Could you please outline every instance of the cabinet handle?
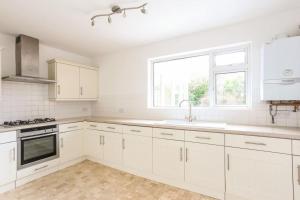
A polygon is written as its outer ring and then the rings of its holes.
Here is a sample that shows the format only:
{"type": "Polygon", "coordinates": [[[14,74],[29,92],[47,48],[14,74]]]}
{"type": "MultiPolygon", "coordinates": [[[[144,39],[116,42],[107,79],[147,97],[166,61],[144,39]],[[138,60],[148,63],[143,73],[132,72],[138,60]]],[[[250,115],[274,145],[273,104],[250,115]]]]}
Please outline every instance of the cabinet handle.
{"type": "Polygon", "coordinates": [[[169,136],[173,136],[173,134],[169,133],[163,133],[162,131],[161,135],[169,136]]]}
{"type": "Polygon", "coordinates": [[[95,125],[88,125],[91,127],[98,127],[95,125]]]}
{"type": "Polygon", "coordinates": [[[48,167],[48,165],[44,165],[46,166],[43,166],[39,168],[34,169],[34,171],[39,171],[40,170],[48,167]]]}
{"type": "Polygon", "coordinates": [[[63,148],[64,147],[63,138],[61,138],[61,148],[63,148]]]}
{"type": "Polygon", "coordinates": [[[78,126],[72,126],[68,127],[68,129],[74,128],[78,128],[78,126]]]}
{"type": "Polygon", "coordinates": [[[122,147],[124,151],[125,148],[125,139],[123,137],[122,142],[122,147]]]}
{"type": "Polygon", "coordinates": [[[262,146],[266,146],[266,144],[265,143],[255,142],[247,142],[246,140],[245,144],[256,145],[262,146]]]}
{"type": "Polygon", "coordinates": [[[300,185],[300,165],[297,166],[298,170],[298,179],[297,182],[298,180],[298,185],[300,185]]]}
{"type": "Polygon", "coordinates": [[[60,95],[60,85],[57,85],[57,94],[60,95]]]}
{"type": "Polygon", "coordinates": [[[105,145],[105,136],[102,136],[103,140],[102,141],[102,145],[105,145]]]}
{"type": "Polygon", "coordinates": [[[80,94],[82,97],[83,93],[83,87],[80,87],[80,94]]]}
{"type": "Polygon", "coordinates": [[[142,131],[138,130],[133,130],[135,129],[129,131],[134,132],[138,132],[138,133],[142,131]]]}
{"type": "Polygon", "coordinates": [[[105,128],[110,129],[114,130],[115,128],[116,127],[111,127],[109,126],[105,128]]]}
{"type": "Polygon", "coordinates": [[[99,144],[101,147],[102,143],[102,136],[100,134],[99,139],[99,144]]]}
{"type": "Polygon", "coordinates": [[[196,136],[195,138],[199,139],[210,140],[212,138],[208,137],[196,136]]]}
{"type": "Polygon", "coordinates": [[[186,164],[188,161],[188,148],[186,148],[185,155],[186,164]]]}
{"type": "Polygon", "coordinates": [[[227,169],[229,172],[230,168],[230,157],[228,153],[227,155],[227,169]]]}
{"type": "Polygon", "coordinates": [[[180,161],[183,161],[183,148],[181,146],[180,151],[180,161]]]}

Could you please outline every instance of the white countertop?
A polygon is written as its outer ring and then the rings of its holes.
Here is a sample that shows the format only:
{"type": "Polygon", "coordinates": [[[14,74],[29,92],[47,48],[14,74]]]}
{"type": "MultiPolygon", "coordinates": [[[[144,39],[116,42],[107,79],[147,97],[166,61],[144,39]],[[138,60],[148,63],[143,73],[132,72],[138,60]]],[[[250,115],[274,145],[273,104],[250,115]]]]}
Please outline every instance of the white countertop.
{"type": "Polygon", "coordinates": [[[177,129],[197,131],[218,132],[228,134],[237,134],[258,136],[279,138],[292,139],[300,139],[300,128],[291,128],[271,126],[262,126],[242,125],[238,125],[222,123],[206,122],[180,123],[184,121],[178,120],[171,120],[167,121],[159,120],[150,120],[130,119],[122,118],[100,117],[82,117],[80,118],[74,118],[60,119],[54,122],[45,123],[39,124],[27,125],[15,127],[0,127],[0,133],[3,132],[13,131],[26,128],[31,128],[43,125],[43,126],[57,124],[65,124],[70,123],[87,121],[92,122],[107,123],[127,125],[143,126],[157,128],[162,128],[177,129]]]}

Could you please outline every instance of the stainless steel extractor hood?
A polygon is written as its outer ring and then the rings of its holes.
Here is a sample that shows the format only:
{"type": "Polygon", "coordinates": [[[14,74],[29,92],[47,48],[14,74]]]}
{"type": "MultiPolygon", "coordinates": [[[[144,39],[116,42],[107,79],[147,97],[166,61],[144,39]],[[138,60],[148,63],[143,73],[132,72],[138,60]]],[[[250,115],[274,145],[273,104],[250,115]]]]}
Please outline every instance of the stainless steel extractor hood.
{"type": "Polygon", "coordinates": [[[44,84],[55,83],[55,81],[44,78],[41,78],[39,72],[39,40],[28,36],[22,35],[21,35],[16,38],[16,50],[15,48],[16,56],[15,54],[16,62],[16,75],[2,77],[2,80],[7,81],[23,82],[40,83],[44,84]]]}

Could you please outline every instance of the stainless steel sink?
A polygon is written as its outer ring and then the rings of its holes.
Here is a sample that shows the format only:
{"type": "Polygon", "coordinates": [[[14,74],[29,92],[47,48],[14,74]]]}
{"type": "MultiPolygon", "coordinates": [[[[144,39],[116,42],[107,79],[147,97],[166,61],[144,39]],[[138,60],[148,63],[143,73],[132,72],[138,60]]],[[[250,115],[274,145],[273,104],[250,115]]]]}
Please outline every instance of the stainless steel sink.
{"type": "Polygon", "coordinates": [[[167,125],[176,126],[193,127],[205,128],[212,129],[224,129],[225,127],[225,123],[206,122],[198,121],[194,121],[190,122],[185,120],[164,120],[156,122],[157,125],[167,125]]]}

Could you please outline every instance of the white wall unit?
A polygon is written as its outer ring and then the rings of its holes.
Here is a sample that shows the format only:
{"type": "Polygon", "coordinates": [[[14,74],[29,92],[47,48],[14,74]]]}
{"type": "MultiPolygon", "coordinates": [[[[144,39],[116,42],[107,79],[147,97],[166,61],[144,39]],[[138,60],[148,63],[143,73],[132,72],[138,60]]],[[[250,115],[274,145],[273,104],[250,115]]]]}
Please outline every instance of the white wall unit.
{"type": "Polygon", "coordinates": [[[49,84],[49,98],[57,100],[96,100],[98,96],[98,72],[97,68],[81,65],[60,60],[54,60],[56,59],[48,61],[48,78],[57,81],[55,84],[49,84]]]}
{"type": "Polygon", "coordinates": [[[225,162],[226,170],[226,200],[283,200],[281,199],[289,200],[293,200],[292,168],[292,156],[290,155],[259,151],[227,147],[226,148],[226,164],[225,162]]]}
{"type": "Polygon", "coordinates": [[[16,142],[11,142],[7,143],[0,143],[0,187],[7,184],[14,182],[16,179],[16,174],[17,168],[16,170],[17,162],[17,147],[16,142]]]}
{"type": "Polygon", "coordinates": [[[225,186],[224,161],[224,146],[220,146],[205,144],[186,142],[185,145],[185,182],[195,188],[202,194],[214,197],[220,199],[224,199],[225,186]]]}
{"type": "Polygon", "coordinates": [[[160,177],[164,179],[166,179],[172,183],[173,181],[178,182],[182,182],[184,179],[184,142],[182,141],[169,140],[165,139],[154,138],[153,141],[153,171],[154,175],[160,177]]]}
{"type": "Polygon", "coordinates": [[[83,130],[75,130],[71,131],[62,133],[59,134],[60,144],[60,162],[63,163],[77,159],[82,157],[83,155],[83,130]]]}
{"type": "Polygon", "coordinates": [[[152,137],[148,137],[131,134],[123,134],[123,161],[124,167],[138,172],[145,173],[149,174],[152,173],[152,137]]]}

